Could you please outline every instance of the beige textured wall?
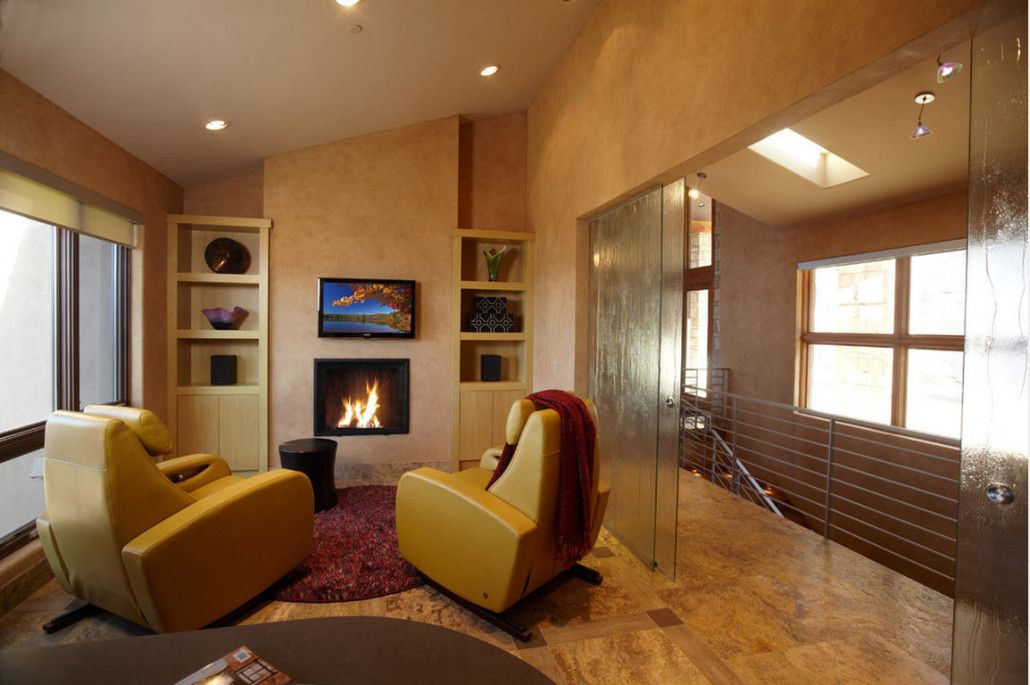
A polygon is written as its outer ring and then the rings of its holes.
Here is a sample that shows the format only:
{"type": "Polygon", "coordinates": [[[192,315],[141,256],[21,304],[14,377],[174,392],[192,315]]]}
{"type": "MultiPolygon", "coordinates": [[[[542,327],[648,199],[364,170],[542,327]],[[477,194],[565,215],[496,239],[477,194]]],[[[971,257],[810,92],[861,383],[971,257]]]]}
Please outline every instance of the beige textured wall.
{"type": "Polygon", "coordinates": [[[184,195],[184,213],[197,215],[233,216],[244,217],[264,217],[263,186],[263,170],[252,172],[210,182],[186,187],[184,195]]]}
{"type": "MultiPolygon", "coordinates": [[[[142,397],[134,400],[164,416],[167,402],[165,373],[166,363],[165,315],[166,305],[166,214],[182,210],[183,192],[178,185],[107,139],[4,71],[0,71],[0,151],[61,177],[91,191],[141,212],[144,217],[142,266],[136,265],[133,272],[142,276],[142,300],[133,310],[141,312],[142,322],[135,322],[134,337],[142,335],[142,360],[135,360],[134,365],[142,369],[142,397]]],[[[133,385],[139,387],[138,377],[133,385]]]]}
{"type": "MultiPolygon", "coordinates": [[[[910,3],[881,0],[847,3],[818,0],[783,0],[771,12],[768,3],[740,0],[713,2],[650,0],[604,0],[528,110],[528,223],[540,235],[538,246],[535,387],[573,385],[577,365],[586,365],[585,316],[585,253],[576,220],[673,169],[697,163],[719,145],[718,159],[737,148],[723,143],[749,127],[767,126],[784,109],[799,113],[798,104],[882,57],[894,54],[898,69],[930,55],[931,45],[902,53],[896,51],[976,5],[975,0],[926,0],[910,3]]],[[[833,93],[837,101],[870,84],[873,70],[866,70],[833,93]]],[[[830,103],[821,95],[820,109],[830,103]]]]}
{"type": "Polygon", "coordinates": [[[461,227],[488,230],[526,231],[526,118],[524,112],[504,116],[462,124],[460,131],[459,212],[458,220],[461,227]]]}
{"type": "Polygon", "coordinates": [[[451,231],[457,223],[459,117],[451,117],[269,157],[264,162],[264,213],[273,221],[270,252],[270,385],[271,453],[281,441],[312,435],[313,360],[317,357],[408,357],[411,361],[410,434],[402,435],[340,437],[337,470],[349,463],[422,462],[448,460],[451,400],[451,231]],[[317,278],[321,276],[415,279],[418,283],[417,339],[388,341],[318,338],[316,330],[317,278]]]}
{"type": "Polygon", "coordinates": [[[769,227],[726,205],[718,205],[717,218],[720,237],[720,347],[718,365],[731,370],[731,391],[751,397],[786,403],[794,403],[796,310],[796,275],[799,262],[964,238],[967,231],[967,203],[965,190],[935,198],[853,217],[780,228],[769,227]]]}

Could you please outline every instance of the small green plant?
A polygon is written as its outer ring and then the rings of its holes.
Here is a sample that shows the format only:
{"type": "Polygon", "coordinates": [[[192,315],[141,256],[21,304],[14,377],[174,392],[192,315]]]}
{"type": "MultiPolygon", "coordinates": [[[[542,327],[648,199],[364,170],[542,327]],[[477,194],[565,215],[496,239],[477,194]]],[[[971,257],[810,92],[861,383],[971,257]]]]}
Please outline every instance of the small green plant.
{"type": "Polygon", "coordinates": [[[507,246],[503,246],[499,248],[493,248],[483,251],[487,266],[488,280],[495,283],[498,279],[502,259],[507,250],[507,246]]]}

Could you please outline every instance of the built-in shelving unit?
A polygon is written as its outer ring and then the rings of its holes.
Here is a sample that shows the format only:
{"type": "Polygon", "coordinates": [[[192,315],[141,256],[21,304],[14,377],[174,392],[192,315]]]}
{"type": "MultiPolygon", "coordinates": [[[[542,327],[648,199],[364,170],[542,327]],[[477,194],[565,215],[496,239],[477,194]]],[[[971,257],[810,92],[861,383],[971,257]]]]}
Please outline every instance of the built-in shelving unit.
{"type": "Polygon", "coordinates": [[[511,403],[529,393],[532,371],[532,327],[534,235],[526,232],[486,231],[459,228],[454,230],[453,323],[454,393],[451,463],[452,472],[477,464],[484,448],[504,442],[504,423],[511,403]],[[465,329],[474,298],[481,296],[507,297],[509,312],[515,318],[515,331],[499,333],[470,332],[465,329]],[[488,280],[483,250],[508,247],[497,282],[488,280]],[[484,354],[496,354],[501,356],[501,380],[488,382],[480,378],[480,357],[484,354]]]}
{"type": "Polygon", "coordinates": [[[168,350],[169,426],[176,438],[177,454],[210,453],[224,457],[234,471],[244,475],[267,470],[268,460],[268,263],[270,219],[184,215],[168,215],[168,350]],[[204,249],[217,237],[228,237],[244,245],[250,254],[250,265],[244,274],[222,274],[211,271],[204,260],[204,249]],[[215,330],[201,312],[204,308],[223,307],[231,310],[236,305],[249,310],[238,330],[215,330]],[[232,385],[212,385],[210,375],[211,355],[237,355],[237,382],[232,385]]]}

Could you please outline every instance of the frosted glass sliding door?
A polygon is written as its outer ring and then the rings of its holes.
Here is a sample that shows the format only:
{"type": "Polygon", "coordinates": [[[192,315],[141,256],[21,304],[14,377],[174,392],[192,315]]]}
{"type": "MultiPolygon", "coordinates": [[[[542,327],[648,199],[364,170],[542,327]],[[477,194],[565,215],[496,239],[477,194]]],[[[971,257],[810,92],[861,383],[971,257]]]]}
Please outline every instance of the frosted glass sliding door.
{"type": "Polygon", "coordinates": [[[592,327],[591,394],[598,408],[602,449],[602,477],[612,488],[605,520],[606,527],[641,560],[672,575],[675,557],[676,471],[679,364],[681,352],[680,329],[682,318],[682,182],[664,189],[656,188],[590,222],[592,327]],[[665,221],[673,223],[668,232],[662,232],[665,221]]]}

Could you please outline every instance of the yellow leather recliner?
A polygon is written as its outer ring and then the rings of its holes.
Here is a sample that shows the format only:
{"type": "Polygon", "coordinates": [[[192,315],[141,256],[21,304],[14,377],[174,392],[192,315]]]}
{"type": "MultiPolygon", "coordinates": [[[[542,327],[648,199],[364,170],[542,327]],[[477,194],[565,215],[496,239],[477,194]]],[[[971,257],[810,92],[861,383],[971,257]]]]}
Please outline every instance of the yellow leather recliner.
{"type": "Polygon", "coordinates": [[[173,443],[167,428],[152,411],[92,404],[82,413],[59,411],[49,417],[45,431],[44,487],[47,512],[37,520],[37,529],[51,567],[63,589],[86,602],[161,632],[198,629],[215,621],[257,595],[306,558],[312,541],[313,495],[309,480],[300,472],[277,470],[245,479],[232,475],[224,460],[214,455],[191,455],[155,464],[152,457],[172,452],[173,443]]]}
{"type": "MultiPolygon", "coordinates": [[[[421,468],[404,474],[398,483],[396,517],[400,553],[425,576],[452,593],[496,616],[565,569],[555,560],[560,438],[560,418],[554,410],[540,408],[525,398],[513,404],[506,423],[506,442],[518,444],[511,463],[500,478],[488,490],[486,486],[497,463],[499,449],[487,449],[479,467],[448,474],[432,468],[421,468]]],[[[596,542],[608,499],[609,487],[599,480],[599,448],[595,445],[592,489],[594,493],[592,542],[596,542]]],[[[587,404],[596,422],[596,410],[588,399],[587,404]]],[[[518,626],[499,624],[505,631],[518,626]]]]}

